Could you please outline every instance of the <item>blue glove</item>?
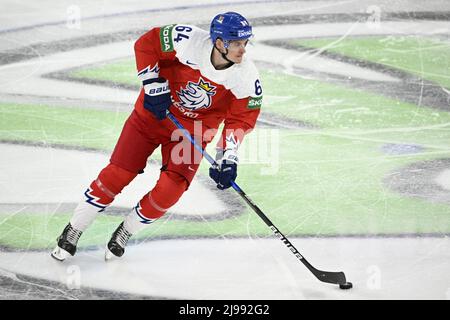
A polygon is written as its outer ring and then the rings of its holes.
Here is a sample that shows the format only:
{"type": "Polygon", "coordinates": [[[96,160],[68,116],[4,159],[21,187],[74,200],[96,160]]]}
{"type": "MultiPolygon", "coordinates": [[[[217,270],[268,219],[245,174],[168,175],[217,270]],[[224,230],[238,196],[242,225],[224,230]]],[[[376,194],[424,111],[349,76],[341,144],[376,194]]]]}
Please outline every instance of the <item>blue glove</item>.
{"type": "Polygon", "coordinates": [[[219,151],[216,156],[216,164],[210,167],[209,172],[210,177],[217,183],[217,189],[223,190],[231,187],[231,182],[237,178],[237,169],[238,159],[235,151],[230,150],[224,151],[219,151]]]}
{"type": "Polygon", "coordinates": [[[166,119],[166,112],[172,103],[172,102],[169,84],[165,78],[160,77],[158,78],[150,79],[143,81],[144,89],[145,93],[144,98],[144,108],[149,111],[153,113],[158,120],[166,119]]]}

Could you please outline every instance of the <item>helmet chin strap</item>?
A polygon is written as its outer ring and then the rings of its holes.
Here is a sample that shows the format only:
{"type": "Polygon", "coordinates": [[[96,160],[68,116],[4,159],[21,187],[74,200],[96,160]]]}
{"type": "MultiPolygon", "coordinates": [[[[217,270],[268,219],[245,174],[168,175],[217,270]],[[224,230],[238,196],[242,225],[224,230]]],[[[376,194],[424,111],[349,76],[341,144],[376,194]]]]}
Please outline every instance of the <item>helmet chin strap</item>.
{"type": "Polygon", "coordinates": [[[224,53],[220,51],[218,47],[214,44],[214,48],[221,54],[222,58],[228,62],[228,66],[227,64],[226,68],[230,67],[235,63],[227,58],[228,50],[229,49],[225,48],[226,52],[224,53]]]}

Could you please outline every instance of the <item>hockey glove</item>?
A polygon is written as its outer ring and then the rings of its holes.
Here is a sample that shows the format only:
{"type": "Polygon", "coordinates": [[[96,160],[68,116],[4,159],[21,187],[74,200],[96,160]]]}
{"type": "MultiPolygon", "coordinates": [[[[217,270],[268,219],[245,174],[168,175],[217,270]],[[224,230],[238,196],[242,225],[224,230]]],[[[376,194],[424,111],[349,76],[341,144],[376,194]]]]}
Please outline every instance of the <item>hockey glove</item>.
{"type": "Polygon", "coordinates": [[[227,150],[224,152],[219,150],[216,156],[216,164],[210,167],[209,172],[210,177],[217,183],[217,189],[223,190],[231,187],[231,182],[237,178],[237,170],[238,158],[235,151],[231,150],[227,150]]]}
{"type": "Polygon", "coordinates": [[[168,81],[164,78],[160,77],[158,78],[150,79],[143,81],[144,89],[145,93],[144,98],[144,108],[149,111],[153,113],[158,120],[166,119],[166,112],[172,103],[171,95],[168,81]]]}

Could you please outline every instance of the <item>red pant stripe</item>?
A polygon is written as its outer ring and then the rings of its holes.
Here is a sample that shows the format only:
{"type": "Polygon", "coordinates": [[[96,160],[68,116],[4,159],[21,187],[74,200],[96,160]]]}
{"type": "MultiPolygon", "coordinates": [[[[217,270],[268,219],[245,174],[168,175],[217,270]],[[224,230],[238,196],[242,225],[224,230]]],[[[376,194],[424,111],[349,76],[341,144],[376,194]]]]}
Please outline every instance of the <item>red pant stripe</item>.
{"type": "Polygon", "coordinates": [[[111,191],[101,182],[99,178],[98,177],[95,181],[95,183],[101,191],[103,191],[108,197],[113,198],[117,195],[111,191]]]}

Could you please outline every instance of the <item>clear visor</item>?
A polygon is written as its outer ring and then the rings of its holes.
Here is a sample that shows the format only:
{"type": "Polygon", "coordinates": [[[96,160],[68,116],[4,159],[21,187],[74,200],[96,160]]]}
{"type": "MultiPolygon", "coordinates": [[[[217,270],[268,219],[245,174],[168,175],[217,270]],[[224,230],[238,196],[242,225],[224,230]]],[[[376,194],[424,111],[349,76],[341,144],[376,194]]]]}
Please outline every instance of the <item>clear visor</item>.
{"type": "Polygon", "coordinates": [[[249,39],[244,39],[246,40],[228,40],[227,43],[227,48],[234,50],[241,49],[239,48],[244,48],[248,45],[249,41],[249,39]]]}

